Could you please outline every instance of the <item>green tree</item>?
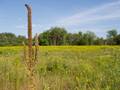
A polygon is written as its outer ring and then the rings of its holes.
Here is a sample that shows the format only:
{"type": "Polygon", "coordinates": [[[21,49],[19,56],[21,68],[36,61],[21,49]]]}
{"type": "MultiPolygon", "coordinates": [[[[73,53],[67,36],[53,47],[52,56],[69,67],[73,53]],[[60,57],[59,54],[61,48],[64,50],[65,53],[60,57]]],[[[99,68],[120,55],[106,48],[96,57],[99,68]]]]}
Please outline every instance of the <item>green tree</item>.
{"type": "Polygon", "coordinates": [[[117,36],[117,30],[113,29],[114,30],[109,30],[107,33],[107,38],[115,38],[113,37],[117,36]]]}
{"type": "Polygon", "coordinates": [[[71,34],[73,33],[68,33],[66,37],[66,41],[67,45],[79,45],[80,39],[80,35],[77,33],[71,34]]]}
{"type": "Polygon", "coordinates": [[[100,38],[98,36],[94,42],[94,45],[105,45],[105,41],[104,38],[100,38]]]}
{"type": "Polygon", "coordinates": [[[40,34],[38,38],[40,46],[41,45],[51,45],[51,43],[49,42],[51,42],[49,37],[50,35],[50,31],[48,31],[50,30],[46,31],[40,34]]]}
{"type": "Polygon", "coordinates": [[[12,45],[16,45],[16,35],[11,33],[1,33],[0,36],[0,46],[3,46],[8,45],[6,46],[12,45]]]}
{"type": "Polygon", "coordinates": [[[114,37],[114,41],[116,45],[120,45],[120,34],[114,37]]]}
{"type": "Polygon", "coordinates": [[[109,30],[107,33],[107,44],[111,45],[115,45],[116,43],[114,40],[114,39],[117,35],[117,30],[113,29],[114,30],[109,30]]]}
{"type": "Polygon", "coordinates": [[[16,39],[16,44],[18,45],[22,45],[23,42],[27,44],[27,40],[25,36],[19,35],[16,39]]]}
{"type": "Polygon", "coordinates": [[[55,28],[51,28],[50,31],[50,38],[53,46],[54,45],[63,45],[65,43],[64,39],[65,41],[65,36],[67,32],[64,28],[54,27],[55,28]]]}
{"type": "Polygon", "coordinates": [[[96,36],[94,32],[88,31],[86,33],[85,32],[83,36],[84,42],[86,45],[93,45],[96,38],[96,36]]]}
{"type": "Polygon", "coordinates": [[[55,28],[51,28],[43,33],[42,32],[39,36],[39,40],[42,45],[64,45],[66,42],[66,36],[67,32],[64,28],[54,27],[55,28]]]}

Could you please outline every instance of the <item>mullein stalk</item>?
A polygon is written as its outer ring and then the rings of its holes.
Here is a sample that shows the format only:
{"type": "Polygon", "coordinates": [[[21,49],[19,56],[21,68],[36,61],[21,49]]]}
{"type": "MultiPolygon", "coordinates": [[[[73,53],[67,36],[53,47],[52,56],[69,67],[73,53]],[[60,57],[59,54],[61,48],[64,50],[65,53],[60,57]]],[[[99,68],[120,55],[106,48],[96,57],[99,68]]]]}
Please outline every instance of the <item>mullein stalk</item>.
{"type": "Polygon", "coordinates": [[[28,15],[28,50],[26,50],[26,46],[24,46],[24,60],[26,61],[27,71],[28,76],[30,80],[29,90],[36,90],[36,85],[34,73],[35,70],[34,69],[35,66],[37,61],[38,61],[38,57],[37,59],[38,55],[38,37],[36,34],[35,39],[35,47],[36,48],[32,47],[32,9],[29,5],[25,4],[26,9],[27,7],[28,15]]]}
{"type": "Polygon", "coordinates": [[[28,12],[28,52],[29,56],[28,54],[29,58],[28,56],[30,62],[30,64],[29,62],[31,68],[32,58],[32,9],[29,5],[25,4],[26,7],[28,12]]]}

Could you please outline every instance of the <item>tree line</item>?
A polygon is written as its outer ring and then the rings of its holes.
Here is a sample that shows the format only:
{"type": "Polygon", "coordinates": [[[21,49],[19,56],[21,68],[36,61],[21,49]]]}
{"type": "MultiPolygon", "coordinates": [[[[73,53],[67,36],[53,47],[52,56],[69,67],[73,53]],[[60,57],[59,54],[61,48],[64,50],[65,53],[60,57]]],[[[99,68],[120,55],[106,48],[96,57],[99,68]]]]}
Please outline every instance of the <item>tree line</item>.
{"type": "MultiPolygon", "coordinates": [[[[116,31],[118,30],[112,29],[114,30],[108,30],[110,31],[106,32],[106,38],[100,37],[97,36],[94,32],[88,31],[84,33],[83,32],[73,33],[68,33],[66,29],[64,28],[57,27],[53,27],[48,30],[44,31],[44,32],[39,34],[38,38],[39,42],[39,45],[47,46],[50,45],[120,45],[120,34],[116,31]]],[[[20,35],[16,36],[15,34],[11,33],[0,33],[0,46],[13,46],[22,45],[22,44],[24,41],[27,45],[27,38],[24,36],[20,35]]],[[[33,41],[34,43],[34,38],[33,41]]]]}

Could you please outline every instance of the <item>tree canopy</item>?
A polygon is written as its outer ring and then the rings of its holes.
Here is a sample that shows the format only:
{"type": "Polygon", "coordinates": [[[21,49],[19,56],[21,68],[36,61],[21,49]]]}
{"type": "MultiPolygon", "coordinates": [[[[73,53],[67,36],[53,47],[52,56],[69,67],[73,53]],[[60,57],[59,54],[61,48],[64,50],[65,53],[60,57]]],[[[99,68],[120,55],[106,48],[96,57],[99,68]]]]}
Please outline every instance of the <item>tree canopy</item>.
{"type": "MultiPolygon", "coordinates": [[[[39,39],[39,45],[45,45],[43,46],[52,45],[120,45],[120,34],[116,31],[118,30],[113,29],[108,31],[107,33],[106,31],[106,37],[108,38],[99,37],[93,32],[89,31],[82,33],[84,32],[72,33],[68,33],[66,29],[64,28],[57,27],[53,27],[39,34],[38,41],[39,39]]],[[[11,46],[22,45],[22,41],[23,42],[27,43],[27,38],[24,36],[20,35],[16,36],[15,34],[11,33],[0,33],[0,46],[11,46]]],[[[34,42],[34,39],[33,40],[34,42]]]]}

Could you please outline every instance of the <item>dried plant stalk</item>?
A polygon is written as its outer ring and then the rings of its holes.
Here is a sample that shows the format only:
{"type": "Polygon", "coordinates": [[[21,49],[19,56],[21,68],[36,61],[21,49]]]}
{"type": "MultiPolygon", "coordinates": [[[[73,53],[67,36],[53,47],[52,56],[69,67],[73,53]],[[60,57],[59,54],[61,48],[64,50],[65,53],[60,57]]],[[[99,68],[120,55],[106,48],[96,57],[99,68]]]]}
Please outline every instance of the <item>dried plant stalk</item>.
{"type": "Polygon", "coordinates": [[[29,48],[28,52],[29,56],[28,54],[30,62],[30,64],[29,62],[31,68],[32,58],[32,9],[29,5],[25,4],[26,7],[28,12],[28,50],[29,48]]]}
{"type": "Polygon", "coordinates": [[[30,80],[29,82],[30,82],[29,86],[29,90],[36,90],[36,85],[34,73],[34,68],[36,64],[36,63],[38,60],[38,37],[36,33],[35,40],[35,47],[36,48],[32,47],[32,10],[30,6],[26,4],[24,5],[26,6],[28,13],[28,49],[27,51],[25,45],[24,46],[24,60],[26,61],[27,71],[28,76],[30,80]],[[28,54],[27,52],[28,51],[28,54]]]}

